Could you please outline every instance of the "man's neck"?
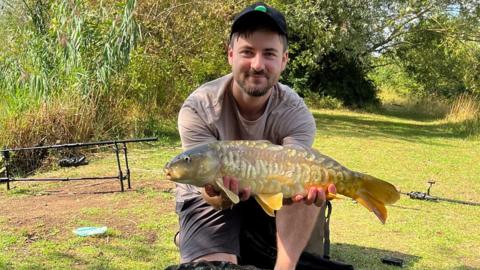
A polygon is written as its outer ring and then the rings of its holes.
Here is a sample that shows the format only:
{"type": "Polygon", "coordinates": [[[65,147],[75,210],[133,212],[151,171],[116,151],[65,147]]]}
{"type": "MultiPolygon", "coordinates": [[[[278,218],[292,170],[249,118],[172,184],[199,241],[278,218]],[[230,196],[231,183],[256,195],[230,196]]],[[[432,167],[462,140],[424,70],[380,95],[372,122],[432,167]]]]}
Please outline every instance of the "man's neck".
{"type": "Polygon", "coordinates": [[[231,86],[232,95],[238,107],[239,111],[243,118],[247,120],[252,121],[256,120],[262,116],[266,108],[269,98],[272,93],[273,88],[268,91],[265,95],[259,97],[255,97],[251,96],[245,93],[233,80],[231,86]]]}

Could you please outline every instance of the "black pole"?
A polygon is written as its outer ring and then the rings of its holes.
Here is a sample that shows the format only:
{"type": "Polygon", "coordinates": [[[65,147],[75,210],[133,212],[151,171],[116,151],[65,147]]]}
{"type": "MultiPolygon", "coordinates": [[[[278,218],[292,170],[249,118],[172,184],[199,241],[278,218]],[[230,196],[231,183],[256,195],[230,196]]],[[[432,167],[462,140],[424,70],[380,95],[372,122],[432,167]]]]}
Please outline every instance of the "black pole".
{"type": "Polygon", "coordinates": [[[0,183],[6,182],[8,191],[10,188],[10,182],[19,181],[59,181],[84,180],[119,179],[121,186],[121,191],[124,191],[123,179],[128,179],[128,188],[131,189],[131,176],[128,161],[126,143],[135,142],[140,142],[157,141],[159,138],[153,137],[151,138],[130,139],[105,141],[82,143],[76,143],[31,147],[6,149],[6,148],[0,150],[5,159],[5,178],[0,177],[0,183]],[[29,150],[49,149],[56,148],[71,148],[89,146],[98,146],[101,145],[114,145],[119,175],[114,177],[97,177],[63,178],[12,178],[10,171],[10,152],[29,150]],[[124,177],[122,171],[118,144],[123,143],[123,149],[125,157],[126,169],[126,176],[124,177]]]}
{"type": "Polygon", "coordinates": [[[159,139],[155,137],[150,138],[130,139],[121,140],[103,141],[96,142],[80,143],[61,144],[59,145],[52,145],[33,147],[20,148],[6,149],[0,150],[0,152],[16,151],[31,150],[43,149],[62,148],[69,148],[85,146],[104,145],[110,145],[120,143],[139,142],[156,141],[159,139]]]}
{"type": "Polygon", "coordinates": [[[480,203],[476,202],[464,201],[451,199],[439,197],[435,197],[437,200],[444,201],[448,202],[457,203],[468,205],[476,206],[480,206],[480,203]]]}
{"type": "Polygon", "coordinates": [[[119,174],[118,177],[120,181],[121,189],[122,193],[124,191],[123,178],[123,173],[121,167],[120,159],[119,154],[119,150],[118,143],[115,142],[114,144],[115,146],[115,151],[119,174]]]}
{"type": "Polygon", "coordinates": [[[3,155],[5,162],[4,160],[5,166],[5,174],[7,185],[7,190],[10,190],[10,180],[9,165],[9,161],[10,153],[9,151],[5,151],[4,153],[3,151],[3,155]]]}
{"type": "Polygon", "coordinates": [[[128,160],[127,153],[127,147],[125,141],[123,144],[123,148],[125,160],[126,172],[127,181],[128,185],[128,189],[131,189],[130,172],[128,160]]]}
{"type": "Polygon", "coordinates": [[[114,179],[118,179],[118,176],[102,176],[100,177],[78,177],[58,178],[0,178],[0,183],[5,181],[16,182],[20,182],[33,181],[31,182],[40,181],[66,181],[87,180],[103,180],[114,179]]]}

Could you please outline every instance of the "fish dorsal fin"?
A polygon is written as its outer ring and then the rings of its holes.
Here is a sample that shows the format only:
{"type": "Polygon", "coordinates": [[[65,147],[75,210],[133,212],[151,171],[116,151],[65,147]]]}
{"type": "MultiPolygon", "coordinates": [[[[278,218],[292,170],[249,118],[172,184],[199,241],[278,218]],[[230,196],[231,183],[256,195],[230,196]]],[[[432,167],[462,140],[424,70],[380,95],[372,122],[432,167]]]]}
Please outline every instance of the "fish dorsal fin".
{"type": "Polygon", "coordinates": [[[232,202],[236,204],[240,202],[239,196],[228,189],[224,186],[222,178],[217,178],[215,181],[215,182],[217,186],[232,202]]]}
{"type": "Polygon", "coordinates": [[[283,203],[283,193],[279,193],[275,194],[257,194],[255,197],[256,200],[260,205],[265,212],[270,216],[274,217],[275,215],[275,210],[279,210],[282,207],[283,203]]]}

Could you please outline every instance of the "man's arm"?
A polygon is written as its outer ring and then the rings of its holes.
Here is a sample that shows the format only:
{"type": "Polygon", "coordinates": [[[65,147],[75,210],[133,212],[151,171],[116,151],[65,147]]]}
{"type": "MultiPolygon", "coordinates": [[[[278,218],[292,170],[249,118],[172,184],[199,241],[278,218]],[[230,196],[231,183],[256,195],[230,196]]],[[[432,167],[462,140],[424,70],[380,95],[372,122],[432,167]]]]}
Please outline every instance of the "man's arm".
{"type": "MultiPolygon", "coordinates": [[[[320,210],[325,203],[328,192],[335,193],[335,185],[330,185],[327,189],[311,187],[305,195],[298,194],[290,199],[293,203],[284,206],[276,213],[277,242],[277,257],[275,269],[295,269],[297,263],[310,238],[312,232],[319,216],[320,210]]],[[[297,105],[288,112],[283,119],[284,127],[284,136],[281,143],[285,146],[299,147],[309,149],[312,145],[315,137],[316,131],[315,121],[312,115],[304,103],[300,101],[297,105]]]]}

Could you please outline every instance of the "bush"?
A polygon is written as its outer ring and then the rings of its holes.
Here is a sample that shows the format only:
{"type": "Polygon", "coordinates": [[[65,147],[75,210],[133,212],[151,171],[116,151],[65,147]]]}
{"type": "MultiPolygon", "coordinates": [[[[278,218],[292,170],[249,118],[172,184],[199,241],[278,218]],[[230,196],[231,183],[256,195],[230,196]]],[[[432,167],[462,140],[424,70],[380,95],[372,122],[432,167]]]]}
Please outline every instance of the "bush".
{"type": "Polygon", "coordinates": [[[305,102],[309,108],[316,109],[339,109],[343,107],[342,102],[342,101],[332,97],[328,96],[323,96],[317,93],[311,92],[307,92],[304,98],[305,102]]]}
{"type": "Polygon", "coordinates": [[[306,69],[294,67],[287,71],[286,77],[288,82],[293,85],[295,89],[300,90],[301,95],[305,97],[305,93],[309,91],[317,93],[321,96],[328,96],[342,101],[342,105],[353,108],[360,108],[369,105],[375,105],[379,103],[376,93],[377,89],[372,81],[367,77],[365,69],[359,63],[340,52],[332,52],[321,57],[318,61],[315,69],[306,69]]]}

